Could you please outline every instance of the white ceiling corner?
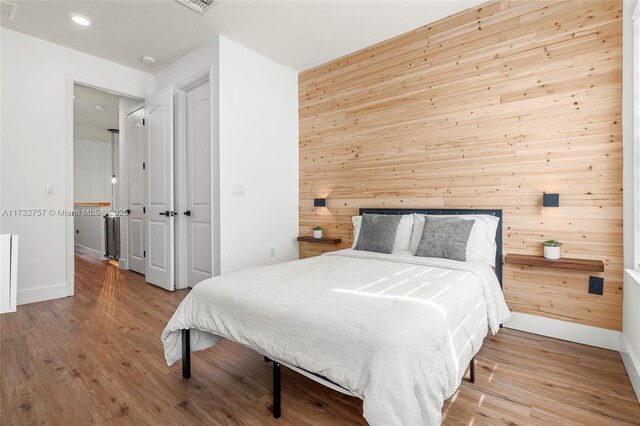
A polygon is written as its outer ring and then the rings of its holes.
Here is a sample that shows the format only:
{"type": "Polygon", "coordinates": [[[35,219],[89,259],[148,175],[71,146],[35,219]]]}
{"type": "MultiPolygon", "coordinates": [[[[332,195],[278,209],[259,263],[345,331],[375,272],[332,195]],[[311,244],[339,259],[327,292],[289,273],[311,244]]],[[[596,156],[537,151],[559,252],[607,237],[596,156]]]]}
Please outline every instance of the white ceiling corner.
{"type": "Polygon", "coordinates": [[[430,23],[483,2],[476,0],[422,0],[412,1],[398,0],[376,1],[361,0],[309,1],[263,1],[220,0],[204,14],[198,14],[174,0],[35,1],[12,0],[19,5],[14,21],[0,20],[2,26],[147,72],[156,73],[210,39],[219,34],[296,71],[305,70],[430,23]],[[91,26],[82,28],[68,18],[71,13],[85,15],[93,21],[91,26]],[[154,56],[157,61],[155,66],[144,65],[139,58],[145,55],[154,56]]]}

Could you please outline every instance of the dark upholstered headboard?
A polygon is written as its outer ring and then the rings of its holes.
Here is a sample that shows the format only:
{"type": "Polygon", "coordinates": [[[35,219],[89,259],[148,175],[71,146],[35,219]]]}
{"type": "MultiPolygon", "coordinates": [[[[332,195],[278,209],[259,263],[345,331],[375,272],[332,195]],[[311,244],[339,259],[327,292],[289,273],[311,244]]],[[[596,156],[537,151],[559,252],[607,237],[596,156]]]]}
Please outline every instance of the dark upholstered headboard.
{"type": "Polygon", "coordinates": [[[365,214],[388,214],[401,215],[417,213],[417,214],[438,215],[459,215],[480,214],[497,216],[500,219],[495,238],[497,247],[495,265],[495,273],[502,287],[502,209],[408,209],[386,208],[361,208],[359,211],[360,215],[365,214]]]}

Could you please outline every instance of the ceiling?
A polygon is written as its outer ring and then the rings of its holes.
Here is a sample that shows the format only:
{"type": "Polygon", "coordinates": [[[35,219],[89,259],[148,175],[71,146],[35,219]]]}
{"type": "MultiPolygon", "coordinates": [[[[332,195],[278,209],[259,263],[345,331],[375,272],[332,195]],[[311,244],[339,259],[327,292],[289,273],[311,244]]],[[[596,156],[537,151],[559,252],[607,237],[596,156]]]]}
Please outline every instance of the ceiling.
{"type": "Polygon", "coordinates": [[[74,138],[86,139],[107,142],[111,140],[111,137],[107,130],[110,128],[119,129],[119,96],[100,90],[78,85],[74,85],[74,138]],[[95,107],[100,105],[105,110],[101,110],[95,107]]]}
{"type": "Polygon", "coordinates": [[[363,0],[319,1],[260,1],[220,0],[202,16],[173,0],[119,1],[57,1],[9,0],[18,4],[15,21],[1,20],[2,26],[119,63],[152,73],[157,72],[216,35],[222,35],[296,71],[305,70],[485,2],[476,0],[371,1],[363,0]],[[93,23],[88,27],[79,26],[70,20],[71,12],[89,17],[93,23]],[[145,55],[156,57],[156,66],[145,65],[139,59],[145,55]]]}

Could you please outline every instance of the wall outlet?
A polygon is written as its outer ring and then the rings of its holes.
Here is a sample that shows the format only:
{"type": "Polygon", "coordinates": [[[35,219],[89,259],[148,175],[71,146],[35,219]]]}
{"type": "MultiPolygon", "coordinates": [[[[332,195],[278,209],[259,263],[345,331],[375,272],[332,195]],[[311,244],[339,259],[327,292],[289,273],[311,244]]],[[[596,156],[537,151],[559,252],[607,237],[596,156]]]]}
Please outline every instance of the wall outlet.
{"type": "Polygon", "coordinates": [[[244,185],[232,185],[232,196],[245,196],[246,194],[246,189],[244,185]]]}
{"type": "Polygon", "coordinates": [[[270,248],[270,257],[273,258],[275,257],[275,248],[270,248]]]}
{"type": "Polygon", "coordinates": [[[600,295],[604,295],[603,294],[604,279],[600,277],[590,276],[589,279],[589,287],[588,292],[592,294],[600,295]]]}
{"type": "Polygon", "coordinates": [[[45,187],[45,194],[48,195],[54,195],[55,193],[55,188],[54,186],[50,184],[46,184],[45,187]]]}

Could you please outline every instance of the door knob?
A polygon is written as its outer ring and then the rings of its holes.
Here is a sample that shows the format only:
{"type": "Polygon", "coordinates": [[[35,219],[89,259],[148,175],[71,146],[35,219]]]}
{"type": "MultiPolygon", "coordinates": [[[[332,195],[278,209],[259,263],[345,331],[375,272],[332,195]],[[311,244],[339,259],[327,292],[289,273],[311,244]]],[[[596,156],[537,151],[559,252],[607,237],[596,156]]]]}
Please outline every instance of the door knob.
{"type": "Polygon", "coordinates": [[[184,215],[189,216],[191,216],[191,212],[192,211],[188,210],[184,212],[184,215]]]}
{"type": "Polygon", "coordinates": [[[172,211],[167,211],[163,212],[160,212],[159,215],[168,216],[166,217],[174,216],[176,213],[172,211]]]}

